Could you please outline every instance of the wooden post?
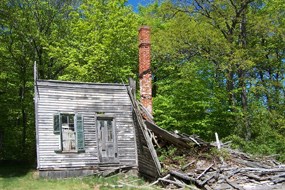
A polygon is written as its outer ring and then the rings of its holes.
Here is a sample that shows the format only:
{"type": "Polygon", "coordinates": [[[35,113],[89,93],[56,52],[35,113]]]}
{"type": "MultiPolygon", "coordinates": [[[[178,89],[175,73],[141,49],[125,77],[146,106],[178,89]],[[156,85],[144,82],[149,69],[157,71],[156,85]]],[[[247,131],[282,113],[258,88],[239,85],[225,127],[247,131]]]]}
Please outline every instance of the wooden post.
{"type": "Polygon", "coordinates": [[[220,150],[221,147],[218,135],[219,134],[215,132],[216,141],[218,150],[220,150]]]}
{"type": "Polygon", "coordinates": [[[39,139],[38,135],[39,137],[38,128],[38,97],[39,99],[38,95],[38,91],[37,82],[38,79],[37,64],[35,60],[34,65],[34,98],[35,114],[35,121],[36,137],[36,141],[37,157],[37,168],[41,167],[40,166],[39,157],[38,153],[39,155],[39,139]]]}
{"type": "Polygon", "coordinates": [[[133,78],[129,78],[129,85],[131,89],[132,95],[133,93],[134,98],[136,98],[136,82],[133,78]]]}

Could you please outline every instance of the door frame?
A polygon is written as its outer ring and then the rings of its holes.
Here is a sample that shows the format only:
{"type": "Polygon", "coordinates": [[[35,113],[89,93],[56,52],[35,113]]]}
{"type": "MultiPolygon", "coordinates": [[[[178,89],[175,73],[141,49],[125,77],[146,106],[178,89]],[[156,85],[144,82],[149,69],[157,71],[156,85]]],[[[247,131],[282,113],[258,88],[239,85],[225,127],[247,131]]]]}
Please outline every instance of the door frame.
{"type": "Polygon", "coordinates": [[[97,114],[96,112],[95,117],[95,122],[96,134],[96,138],[97,150],[98,154],[97,154],[99,162],[102,163],[119,163],[118,154],[118,150],[117,135],[116,118],[117,117],[113,114],[97,114]],[[112,122],[113,130],[114,148],[114,161],[104,161],[100,152],[99,141],[99,132],[97,124],[97,120],[99,119],[103,119],[110,120],[114,121],[112,122]]]}

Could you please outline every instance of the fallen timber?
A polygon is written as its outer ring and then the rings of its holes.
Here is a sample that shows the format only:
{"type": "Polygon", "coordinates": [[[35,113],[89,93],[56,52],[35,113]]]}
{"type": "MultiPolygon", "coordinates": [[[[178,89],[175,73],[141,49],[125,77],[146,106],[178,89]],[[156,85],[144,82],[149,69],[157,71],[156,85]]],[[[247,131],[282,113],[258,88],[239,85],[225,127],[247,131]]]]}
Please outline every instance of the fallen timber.
{"type": "MultiPolygon", "coordinates": [[[[280,189],[285,189],[285,165],[276,165],[269,169],[265,168],[252,168],[242,165],[234,163],[234,159],[229,158],[227,161],[229,163],[222,165],[219,163],[213,163],[207,166],[204,170],[195,167],[186,171],[174,168],[166,173],[165,176],[157,180],[154,184],[160,183],[166,187],[170,184],[177,186],[178,188],[184,185],[194,185],[200,189],[230,189],[247,190],[280,189]],[[176,185],[177,183],[175,179],[180,179],[180,184],[176,185]],[[163,180],[166,176],[167,180],[163,180]]],[[[197,159],[194,165],[201,161],[197,159]]],[[[256,159],[255,162],[259,162],[256,159]]]]}
{"type": "Polygon", "coordinates": [[[170,158],[162,163],[163,169],[166,170],[158,179],[148,186],[159,184],[167,188],[179,188],[202,189],[212,190],[225,189],[252,190],[280,189],[285,189],[285,166],[273,159],[252,158],[254,157],[237,150],[233,150],[218,140],[218,144],[208,143],[203,140],[196,135],[189,135],[170,132],[157,126],[153,120],[153,118],[141,104],[137,103],[136,109],[138,109],[144,120],[144,123],[147,128],[148,133],[152,137],[153,143],[158,148],[163,148],[173,146],[177,148],[185,161],[188,161],[182,165],[175,162],[170,158]],[[210,153],[212,149],[216,149],[216,156],[210,153]],[[211,158],[202,156],[205,152],[212,157],[211,158]]]}

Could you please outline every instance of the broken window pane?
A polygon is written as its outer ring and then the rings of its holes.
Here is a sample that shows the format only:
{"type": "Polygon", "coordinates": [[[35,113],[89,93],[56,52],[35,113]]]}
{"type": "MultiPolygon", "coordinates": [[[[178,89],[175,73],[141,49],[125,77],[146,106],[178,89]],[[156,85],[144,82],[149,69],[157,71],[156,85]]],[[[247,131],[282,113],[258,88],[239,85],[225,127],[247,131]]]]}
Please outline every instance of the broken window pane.
{"type": "Polygon", "coordinates": [[[62,118],[62,150],[65,151],[69,151],[76,150],[76,137],[74,127],[74,114],[63,114],[61,120],[62,118]]]}
{"type": "Polygon", "coordinates": [[[108,138],[108,142],[113,142],[113,129],[112,122],[113,121],[109,120],[107,122],[107,130],[108,138]]]}
{"type": "Polygon", "coordinates": [[[69,115],[60,115],[63,117],[61,118],[62,124],[64,124],[68,123],[68,118],[67,120],[68,116],[69,115]]]}

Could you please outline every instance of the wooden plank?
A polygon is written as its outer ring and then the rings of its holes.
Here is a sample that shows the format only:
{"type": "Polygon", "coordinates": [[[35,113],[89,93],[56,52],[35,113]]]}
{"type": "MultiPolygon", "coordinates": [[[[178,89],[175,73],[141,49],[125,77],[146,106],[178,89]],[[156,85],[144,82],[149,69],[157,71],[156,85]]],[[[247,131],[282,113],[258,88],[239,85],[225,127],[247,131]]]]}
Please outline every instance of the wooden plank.
{"type": "Polygon", "coordinates": [[[202,183],[195,179],[196,178],[190,177],[187,175],[183,173],[176,171],[170,171],[169,173],[174,176],[184,180],[188,181],[192,183],[195,183],[197,186],[202,187],[202,183]]]}
{"type": "Polygon", "coordinates": [[[157,135],[164,139],[165,140],[171,143],[184,147],[189,148],[190,146],[186,143],[182,141],[176,136],[165,130],[159,127],[153,123],[150,122],[146,120],[145,123],[147,127],[157,135]]]}
{"type": "Polygon", "coordinates": [[[66,87],[81,88],[85,88],[92,89],[90,88],[104,89],[108,88],[109,89],[125,89],[125,85],[123,84],[113,83],[96,83],[78,82],[65,81],[53,80],[38,80],[38,84],[42,86],[47,86],[52,87],[50,86],[58,87],[56,86],[62,87],[66,87]]]}
{"type": "Polygon", "coordinates": [[[139,111],[139,106],[134,98],[132,93],[129,87],[127,87],[127,90],[133,105],[134,113],[135,126],[137,131],[137,137],[139,138],[138,143],[138,146],[141,146],[138,150],[139,157],[141,157],[143,149],[141,147],[143,145],[139,144],[143,142],[141,141],[145,141],[147,145],[147,151],[144,151],[143,155],[145,155],[149,154],[151,159],[147,159],[148,165],[154,165],[155,170],[145,169],[144,169],[140,163],[141,159],[141,158],[138,158],[139,170],[139,172],[141,168],[141,172],[153,177],[154,179],[158,178],[161,174],[160,172],[161,168],[160,162],[159,161],[150,136],[149,135],[147,131],[148,130],[144,123],[141,115],[139,111]]]}
{"type": "Polygon", "coordinates": [[[135,99],[136,93],[136,82],[133,78],[129,78],[129,85],[133,96],[135,99]]]}
{"type": "Polygon", "coordinates": [[[140,109],[146,117],[146,121],[147,120],[153,121],[154,118],[153,117],[149,111],[139,102],[140,109]]]}
{"type": "Polygon", "coordinates": [[[206,168],[196,179],[198,179],[204,175],[214,164],[212,164],[206,168]]]}

